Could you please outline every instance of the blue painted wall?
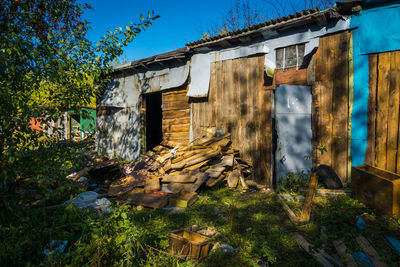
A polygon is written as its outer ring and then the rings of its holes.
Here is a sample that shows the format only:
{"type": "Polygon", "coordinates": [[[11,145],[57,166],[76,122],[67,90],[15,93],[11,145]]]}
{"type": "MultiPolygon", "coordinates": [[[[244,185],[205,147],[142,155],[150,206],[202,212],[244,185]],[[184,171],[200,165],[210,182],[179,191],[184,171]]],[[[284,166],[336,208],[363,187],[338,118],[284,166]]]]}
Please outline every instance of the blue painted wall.
{"type": "Polygon", "coordinates": [[[367,136],[368,132],[367,125],[367,119],[368,99],[369,89],[368,85],[369,77],[368,54],[399,50],[400,48],[400,4],[396,3],[388,3],[384,6],[377,6],[377,4],[388,1],[376,0],[366,0],[364,8],[357,14],[352,16],[350,27],[355,29],[353,31],[353,52],[354,74],[353,79],[354,87],[353,92],[354,96],[353,111],[351,116],[352,126],[351,135],[352,133],[351,147],[352,165],[356,166],[364,164],[365,155],[367,144],[367,136]]]}

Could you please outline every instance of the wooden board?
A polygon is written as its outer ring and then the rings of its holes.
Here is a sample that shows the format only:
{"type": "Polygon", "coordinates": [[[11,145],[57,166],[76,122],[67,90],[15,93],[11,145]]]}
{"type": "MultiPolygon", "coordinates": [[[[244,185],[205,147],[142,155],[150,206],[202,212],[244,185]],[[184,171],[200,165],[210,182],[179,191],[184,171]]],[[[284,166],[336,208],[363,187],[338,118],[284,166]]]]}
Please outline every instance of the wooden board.
{"type": "Polygon", "coordinates": [[[390,62],[390,67],[388,75],[389,83],[389,95],[388,118],[388,125],[387,158],[387,166],[386,170],[393,172],[397,171],[396,170],[398,143],[397,145],[398,139],[399,113],[399,91],[398,78],[396,74],[400,67],[400,65],[394,53],[391,53],[390,62]]]}
{"type": "Polygon", "coordinates": [[[373,166],[376,164],[375,159],[375,151],[376,143],[375,145],[376,135],[376,103],[377,81],[377,61],[378,59],[376,54],[374,54],[369,56],[369,88],[368,107],[368,111],[367,115],[368,117],[367,128],[368,126],[367,146],[365,159],[365,163],[373,166]]]}
{"type": "Polygon", "coordinates": [[[344,260],[345,265],[351,267],[356,267],[358,266],[354,259],[348,251],[344,243],[340,240],[336,240],[332,242],[335,248],[338,253],[344,260]]]}
{"type": "Polygon", "coordinates": [[[318,175],[314,172],[311,176],[311,177],[308,190],[307,193],[302,209],[300,217],[300,221],[304,222],[309,221],[311,212],[312,206],[316,191],[316,188],[318,184],[318,175]]]}
{"type": "Polygon", "coordinates": [[[276,86],[282,84],[302,85],[306,85],[307,83],[307,69],[300,69],[296,70],[296,68],[287,68],[289,69],[281,70],[276,70],[275,75],[275,84],[276,86]]]}
{"type": "Polygon", "coordinates": [[[197,178],[195,175],[191,174],[179,174],[177,175],[164,175],[162,178],[162,182],[168,182],[185,183],[193,183],[195,182],[197,178]]]}
{"type": "Polygon", "coordinates": [[[375,249],[371,246],[367,239],[360,234],[356,236],[356,240],[357,242],[363,250],[370,258],[374,265],[378,267],[382,267],[387,266],[381,259],[379,255],[375,249]]]}
{"type": "Polygon", "coordinates": [[[180,169],[195,165],[202,162],[217,156],[220,152],[221,151],[212,151],[208,152],[195,155],[180,162],[175,164],[172,164],[171,167],[173,169],[180,169]]]}
{"type": "Polygon", "coordinates": [[[163,118],[166,119],[182,118],[183,117],[185,118],[190,117],[190,110],[186,109],[188,110],[184,109],[186,110],[169,111],[163,111],[163,118]]]}
{"type": "Polygon", "coordinates": [[[189,109],[190,108],[190,104],[188,102],[188,98],[186,101],[182,101],[166,102],[163,101],[162,108],[164,111],[179,110],[189,109]]]}
{"type": "Polygon", "coordinates": [[[196,181],[194,184],[170,183],[167,186],[167,187],[170,191],[174,193],[178,193],[183,191],[188,192],[193,192],[197,191],[200,187],[202,185],[207,181],[208,177],[208,175],[203,173],[203,174],[198,176],[196,181]]]}
{"type": "Polygon", "coordinates": [[[387,140],[388,126],[388,116],[389,94],[389,81],[388,77],[389,73],[387,66],[390,66],[390,54],[384,53],[379,55],[378,68],[378,77],[377,100],[377,111],[376,134],[376,158],[380,160],[377,161],[377,167],[385,169],[387,165],[387,146],[386,146],[388,139],[387,140]]]}
{"type": "Polygon", "coordinates": [[[189,193],[185,192],[181,192],[175,197],[170,198],[169,201],[169,205],[178,207],[185,208],[190,206],[199,198],[196,192],[191,192],[189,193]]]}
{"type": "Polygon", "coordinates": [[[311,249],[311,246],[303,236],[296,232],[294,233],[292,233],[292,235],[296,240],[301,247],[317,261],[325,267],[333,267],[333,266],[323,255],[327,253],[321,253],[311,249]]]}
{"type": "Polygon", "coordinates": [[[130,203],[134,204],[134,205],[152,208],[160,208],[165,207],[168,203],[168,198],[169,197],[160,195],[143,193],[128,193],[126,197],[128,199],[130,199],[130,203]]]}
{"type": "Polygon", "coordinates": [[[348,74],[349,70],[348,63],[348,53],[342,53],[348,50],[349,38],[349,34],[343,33],[341,34],[334,35],[335,39],[336,39],[334,43],[336,49],[332,57],[333,59],[329,62],[333,64],[331,72],[335,78],[333,81],[333,96],[332,111],[333,115],[332,126],[332,167],[336,172],[343,182],[348,177],[347,170],[347,163],[348,159],[347,152],[347,130],[348,120],[349,113],[348,100],[348,74]]]}
{"type": "MultiPolygon", "coordinates": [[[[394,57],[393,64],[391,62],[391,87],[394,86],[396,87],[395,91],[399,92],[400,90],[400,51],[394,51],[396,52],[392,52],[392,60],[394,57]]],[[[397,129],[398,142],[397,143],[397,149],[396,168],[396,173],[400,174],[400,142],[400,123],[399,123],[397,129]]],[[[399,115],[399,120],[400,122],[400,113],[399,115]]],[[[400,102],[399,105],[400,107],[400,102]]]]}
{"type": "Polygon", "coordinates": [[[167,119],[163,119],[163,123],[162,121],[163,126],[176,125],[182,125],[190,124],[190,117],[188,116],[186,117],[177,118],[167,119]]]}
{"type": "Polygon", "coordinates": [[[213,168],[209,168],[205,173],[207,173],[210,178],[214,178],[214,179],[219,177],[223,172],[225,169],[225,167],[211,167],[213,168]]]}

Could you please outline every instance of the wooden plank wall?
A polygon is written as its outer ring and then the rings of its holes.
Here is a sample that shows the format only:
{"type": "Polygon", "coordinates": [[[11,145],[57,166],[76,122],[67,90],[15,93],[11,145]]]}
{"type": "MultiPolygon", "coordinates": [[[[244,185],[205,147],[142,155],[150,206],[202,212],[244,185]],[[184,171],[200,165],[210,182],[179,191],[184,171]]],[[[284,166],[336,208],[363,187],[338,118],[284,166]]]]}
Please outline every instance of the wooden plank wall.
{"type": "Polygon", "coordinates": [[[313,86],[313,165],[325,164],[331,166],[336,172],[343,182],[348,178],[348,170],[347,166],[349,162],[348,148],[349,100],[349,58],[348,53],[350,37],[350,33],[348,31],[322,37],[319,39],[319,46],[315,56],[315,82],[313,86]],[[327,152],[322,153],[317,149],[322,146],[326,146],[327,152]]]}
{"type": "Polygon", "coordinates": [[[272,140],[271,120],[271,91],[263,90],[264,76],[264,56],[249,57],[212,63],[209,95],[207,99],[193,100],[192,104],[192,117],[193,137],[197,138],[205,134],[208,129],[219,129],[225,132],[230,132],[233,146],[240,150],[241,157],[253,164],[255,172],[255,179],[267,185],[272,185],[271,172],[272,140]]]}
{"type": "Polygon", "coordinates": [[[369,92],[368,115],[368,139],[365,163],[393,172],[400,173],[400,150],[399,142],[400,140],[399,127],[400,91],[400,51],[369,55],[369,92]]]}
{"type": "Polygon", "coordinates": [[[168,140],[180,144],[189,144],[190,119],[190,107],[189,98],[190,97],[186,96],[187,92],[187,84],[182,86],[171,90],[162,91],[162,120],[163,140],[168,140]]]}

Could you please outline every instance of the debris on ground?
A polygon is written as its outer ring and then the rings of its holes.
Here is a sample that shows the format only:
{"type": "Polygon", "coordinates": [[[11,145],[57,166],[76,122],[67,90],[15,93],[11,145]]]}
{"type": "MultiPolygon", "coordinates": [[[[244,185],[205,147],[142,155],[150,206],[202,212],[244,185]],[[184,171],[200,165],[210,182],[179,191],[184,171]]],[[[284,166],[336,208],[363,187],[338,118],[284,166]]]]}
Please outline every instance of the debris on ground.
{"type": "Polygon", "coordinates": [[[367,255],[364,253],[360,251],[359,251],[351,254],[353,258],[357,261],[360,266],[374,267],[374,265],[367,255]]]}
{"type": "Polygon", "coordinates": [[[318,176],[318,183],[322,184],[325,188],[330,189],[339,189],[343,188],[343,185],[340,179],[336,173],[333,169],[333,168],[327,165],[319,165],[315,170],[318,176]]]}
{"type": "Polygon", "coordinates": [[[365,230],[366,226],[366,224],[362,217],[361,216],[357,218],[355,225],[358,229],[359,230],[365,230]]]}
{"type": "Polygon", "coordinates": [[[391,248],[400,256],[400,241],[394,237],[392,236],[385,236],[384,239],[385,243],[391,248]]]}
{"type": "MultiPolygon", "coordinates": [[[[314,173],[312,173],[306,197],[304,199],[301,210],[300,216],[296,216],[296,215],[285,202],[284,199],[288,200],[289,202],[295,200],[291,195],[285,194],[282,195],[277,193],[276,197],[278,201],[282,206],[283,209],[287,214],[290,220],[295,224],[308,223],[310,219],[312,206],[316,192],[318,181],[318,175],[315,171],[314,173]]],[[[297,198],[296,196],[296,200],[300,200],[304,198],[297,198]]]]}
{"type": "Polygon", "coordinates": [[[179,146],[167,141],[165,141],[133,162],[124,164],[119,164],[117,159],[110,159],[98,156],[94,152],[89,155],[95,163],[69,175],[66,177],[78,185],[99,194],[105,194],[110,198],[118,201],[127,202],[134,205],[152,208],[162,208],[168,205],[185,208],[193,204],[198,198],[197,191],[202,187],[214,188],[227,180],[230,187],[235,189],[240,187],[244,189],[249,189],[245,181],[245,176],[251,174],[251,166],[239,157],[239,151],[233,148],[230,139],[230,134],[215,136],[206,136],[197,140],[193,144],[185,146],[179,146]]]}
{"type": "Polygon", "coordinates": [[[68,243],[68,241],[66,240],[51,240],[45,247],[43,251],[43,253],[47,258],[51,259],[51,258],[60,254],[63,253],[68,243]]]}
{"type": "Polygon", "coordinates": [[[209,247],[211,243],[211,239],[207,237],[191,231],[187,229],[182,230],[176,230],[170,233],[169,247],[169,251],[182,257],[187,259],[194,260],[200,259],[208,255],[209,247]]]}
{"type": "Polygon", "coordinates": [[[98,193],[91,191],[88,191],[81,193],[72,199],[67,201],[65,201],[63,205],[66,206],[72,203],[72,205],[78,208],[86,208],[91,204],[95,202],[98,197],[98,193]]]}
{"type": "Polygon", "coordinates": [[[82,193],[81,193],[72,199],[70,200],[65,201],[62,205],[62,206],[66,206],[72,203],[73,206],[77,208],[87,208],[91,209],[96,210],[103,213],[109,213],[110,211],[110,206],[111,202],[106,198],[99,198],[99,194],[93,191],[87,191],[82,193]]]}
{"type": "Polygon", "coordinates": [[[194,230],[193,225],[192,227],[192,231],[194,231],[202,235],[209,237],[213,237],[219,234],[219,233],[215,227],[207,227],[203,229],[198,230],[194,230]]]}
{"type": "Polygon", "coordinates": [[[231,245],[223,243],[224,244],[218,244],[220,245],[215,248],[218,249],[222,251],[224,253],[232,254],[240,250],[238,249],[240,248],[233,248],[231,245]]]}

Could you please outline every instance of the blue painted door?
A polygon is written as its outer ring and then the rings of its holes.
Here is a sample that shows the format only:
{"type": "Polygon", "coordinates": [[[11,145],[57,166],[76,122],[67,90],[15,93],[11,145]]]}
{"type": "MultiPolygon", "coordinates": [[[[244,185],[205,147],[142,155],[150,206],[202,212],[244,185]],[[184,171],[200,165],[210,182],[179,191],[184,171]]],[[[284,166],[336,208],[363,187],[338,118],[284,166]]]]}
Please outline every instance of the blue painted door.
{"type": "Polygon", "coordinates": [[[278,184],[281,179],[285,178],[289,172],[302,172],[307,173],[311,171],[312,165],[312,140],[311,107],[312,102],[311,87],[307,86],[289,85],[279,85],[275,91],[275,124],[277,136],[277,147],[275,155],[276,178],[278,179],[278,184]]]}

